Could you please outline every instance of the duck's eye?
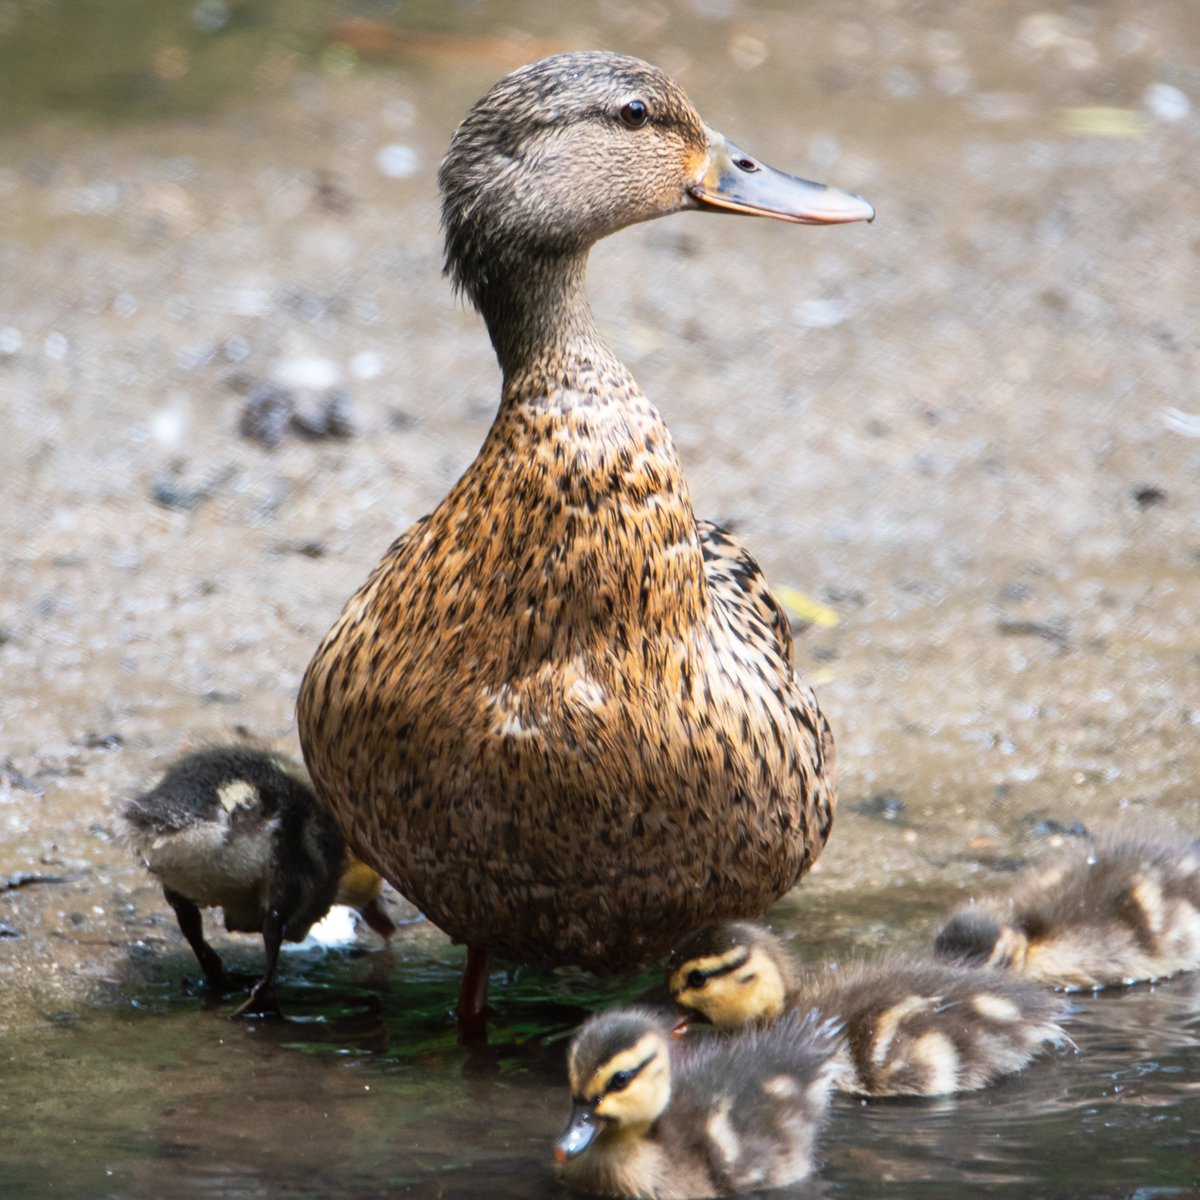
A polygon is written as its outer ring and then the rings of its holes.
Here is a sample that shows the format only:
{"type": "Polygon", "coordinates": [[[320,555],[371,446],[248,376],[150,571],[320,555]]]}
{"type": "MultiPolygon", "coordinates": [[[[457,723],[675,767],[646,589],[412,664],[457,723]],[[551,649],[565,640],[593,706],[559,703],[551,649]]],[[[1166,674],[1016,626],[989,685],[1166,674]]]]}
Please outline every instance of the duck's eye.
{"type": "Polygon", "coordinates": [[[703,972],[698,969],[690,971],[686,979],[686,985],[688,989],[695,990],[702,989],[706,983],[706,978],[703,972]]]}
{"type": "Polygon", "coordinates": [[[613,1074],[609,1081],[606,1091],[611,1092],[615,1092],[623,1090],[631,1083],[636,1073],[634,1070],[622,1070],[613,1074]]]}
{"type": "Polygon", "coordinates": [[[649,110],[645,102],[639,99],[628,101],[621,109],[619,115],[624,124],[631,129],[636,129],[644,126],[649,117],[649,110]]]}
{"type": "Polygon", "coordinates": [[[745,155],[734,160],[734,165],[746,173],[754,173],[761,169],[758,163],[745,155]]]}

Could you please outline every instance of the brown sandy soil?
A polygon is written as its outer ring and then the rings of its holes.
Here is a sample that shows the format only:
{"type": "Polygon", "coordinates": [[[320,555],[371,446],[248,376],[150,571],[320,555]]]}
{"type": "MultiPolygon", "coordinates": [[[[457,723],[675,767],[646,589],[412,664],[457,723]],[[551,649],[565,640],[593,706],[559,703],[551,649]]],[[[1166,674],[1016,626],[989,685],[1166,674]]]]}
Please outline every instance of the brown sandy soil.
{"type": "MultiPolygon", "coordinates": [[[[732,523],[773,580],[832,607],[838,622],[798,637],[797,663],[817,684],[840,741],[843,810],[820,869],[788,905],[878,902],[863,942],[885,939],[887,896],[949,896],[1005,881],[1002,870],[1078,822],[1091,829],[1120,820],[1200,827],[1200,352],[1195,261],[1200,250],[1200,26],[1181,0],[1136,10],[1113,3],[1049,15],[1028,4],[911,9],[880,3],[857,19],[843,6],[706,6],[606,7],[593,18],[529,18],[534,33],[566,45],[617,45],[675,69],[708,120],[770,163],[868,195],[880,213],[875,225],[823,230],[687,215],[621,233],[595,253],[590,285],[601,322],[675,432],[699,513],[732,523]],[[1179,120],[1149,86],[1166,83],[1193,100],[1179,120]]],[[[246,733],[293,752],[295,689],[316,641],[394,535],[439,500],[484,438],[499,376],[479,320],[458,306],[441,278],[435,169],[456,120],[505,66],[480,53],[422,53],[358,66],[337,48],[316,60],[267,49],[238,92],[204,111],[102,124],[77,113],[42,115],[0,130],[0,766],[0,1028],[73,1002],[122,970],[135,943],[177,944],[158,894],[116,839],[116,808],[185,748],[246,733]],[[353,437],[309,439],[290,427],[270,450],[239,435],[248,390],[270,378],[336,382],[347,394],[353,437]]],[[[481,17],[472,34],[511,37],[511,23],[481,17]]]]}

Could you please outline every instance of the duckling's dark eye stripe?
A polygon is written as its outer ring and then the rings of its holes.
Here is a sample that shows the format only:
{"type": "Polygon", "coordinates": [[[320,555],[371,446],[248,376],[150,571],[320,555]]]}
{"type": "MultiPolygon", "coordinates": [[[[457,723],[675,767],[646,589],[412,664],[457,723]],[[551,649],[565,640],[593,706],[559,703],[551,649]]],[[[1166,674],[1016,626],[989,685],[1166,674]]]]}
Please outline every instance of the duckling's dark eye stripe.
{"type": "Polygon", "coordinates": [[[657,1057],[657,1051],[652,1051],[643,1061],[632,1067],[616,1072],[609,1080],[604,1090],[603,1095],[621,1091],[628,1087],[647,1065],[657,1057]]]}
{"type": "Polygon", "coordinates": [[[743,950],[741,955],[719,966],[699,972],[706,982],[712,979],[723,977],[740,969],[749,961],[750,955],[749,950],[743,950]]]}

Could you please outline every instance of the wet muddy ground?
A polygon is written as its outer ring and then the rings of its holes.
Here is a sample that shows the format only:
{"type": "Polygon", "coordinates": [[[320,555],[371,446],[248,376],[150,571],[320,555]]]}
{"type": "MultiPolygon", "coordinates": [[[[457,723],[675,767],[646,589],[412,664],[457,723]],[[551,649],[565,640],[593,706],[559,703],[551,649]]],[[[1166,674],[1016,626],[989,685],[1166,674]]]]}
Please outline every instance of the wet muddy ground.
{"type": "MultiPolygon", "coordinates": [[[[1200,239],[1200,30],[1188,0],[1138,5],[740,3],[718,0],[631,5],[215,3],[126,6],[122,27],[94,7],[8,2],[0,7],[0,877],[0,1113],[31,1149],[2,1157],[0,1191],[31,1195],[185,1195],[528,1195],[550,1190],[545,1149],[563,1113],[560,1035],[598,998],[631,995],[644,983],[523,974],[499,992],[498,1040],[490,1058],[467,1055],[444,1022],[461,953],[419,922],[393,944],[288,959],[296,1021],[279,1030],[232,1026],[185,990],[194,968],[158,893],[118,843],[115,810],[186,747],[244,735],[295,752],[294,692],[317,639],[395,534],[435,504],[478,449],[494,409],[499,377],[481,325],[442,281],[434,173],[456,121],[511,66],[561,47],[613,47],[655,60],[678,75],[709,122],[773,165],[867,194],[880,213],[875,225],[812,230],[691,214],[622,232],[594,253],[590,290],[602,325],[674,430],[698,511],[735,527],[776,585],[824,606],[796,647],[839,736],[842,811],[820,867],[775,917],[811,957],[922,943],[934,917],[961,895],[1005,884],[1013,867],[1075,832],[1121,822],[1200,828],[1200,341],[1196,273],[1200,239]]],[[[1195,1194],[1197,993],[1184,982],[1083,1003],[1079,1055],[1053,1061],[970,1105],[839,1109],[815,1194],[872,1195],[890,1179],[923,1196],[985,1193],[1070,1195],[1071,1180],[1094,1179],[1090,1195],[1195,1194]]],[[[253,971],[259,947],[224,939],[240,966],[253,971]]]]}

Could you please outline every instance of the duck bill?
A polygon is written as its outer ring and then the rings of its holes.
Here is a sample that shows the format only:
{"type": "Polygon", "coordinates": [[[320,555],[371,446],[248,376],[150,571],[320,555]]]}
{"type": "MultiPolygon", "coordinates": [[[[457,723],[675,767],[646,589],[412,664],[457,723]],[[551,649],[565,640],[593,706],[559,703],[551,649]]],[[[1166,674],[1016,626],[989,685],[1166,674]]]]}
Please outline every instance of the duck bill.
{"type": "Polygon", "coordinates": [[[582,1153],[590,1144],[606,1123],[604,1119],[597,1116],[592,1106],[575,1103],[567,1128],[554,1145],[554,1158],[557,1163],[562,1163],[582,1153]]]}
{"type": "Polygon", "coordinates": [[[791,176],[770,167],[745,152],[715,131],[709,129],[709,152],[704,174],[688,188],[691,206],[703,210],[767,217],[803,224],[836,224],[874,220],[874,207],[862,197],[821,184],[791,176]]]}

